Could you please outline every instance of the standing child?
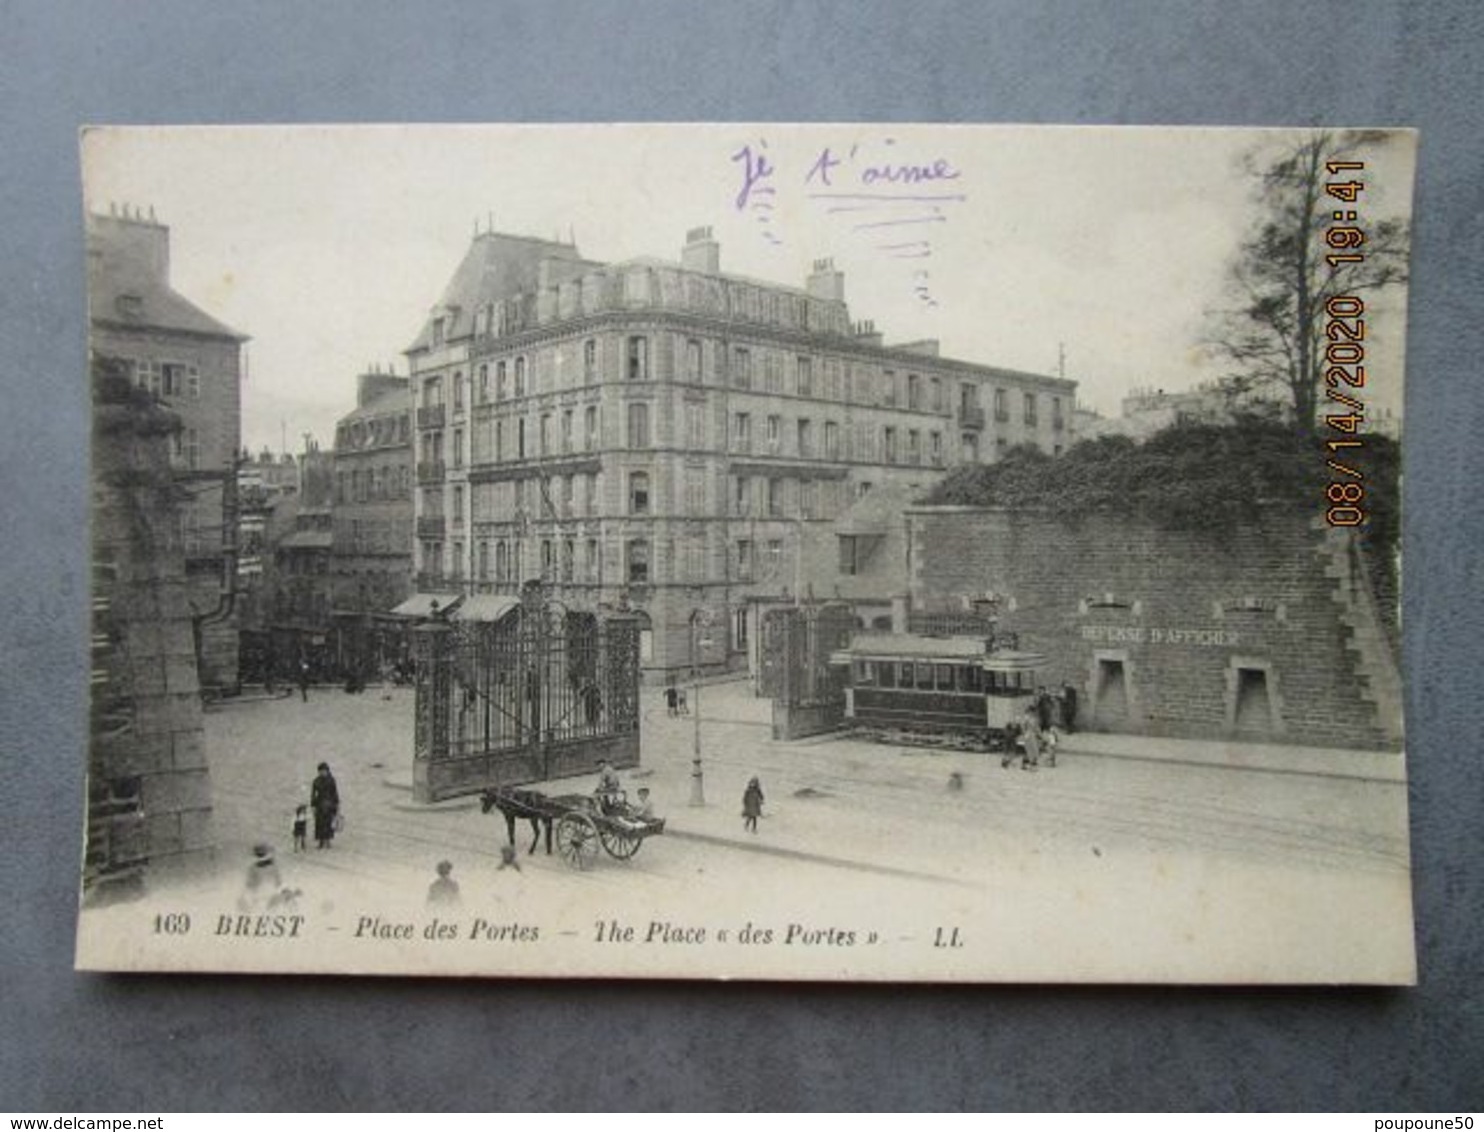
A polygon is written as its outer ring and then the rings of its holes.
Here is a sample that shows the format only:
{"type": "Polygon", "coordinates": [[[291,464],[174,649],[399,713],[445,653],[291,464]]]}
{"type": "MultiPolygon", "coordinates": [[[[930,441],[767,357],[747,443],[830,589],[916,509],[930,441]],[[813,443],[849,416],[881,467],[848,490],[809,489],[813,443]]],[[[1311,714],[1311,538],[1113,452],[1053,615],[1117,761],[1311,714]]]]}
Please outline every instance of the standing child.
{"type": "Polygon", "coordinates": [[[301,804],[296,809],[292,828],[293,844],[293,851],[297,853],[305,850],[307,846],[307,805],[301,804]]]}
{"type": "Polygon", "coordinates": [[[742,803],[742,809],[744,820],[744,828],[754,833],[757,833],[757,822],[762,813],[764,796],[758,777],[754,776],[749,782],[744,792],[742,803]]]}

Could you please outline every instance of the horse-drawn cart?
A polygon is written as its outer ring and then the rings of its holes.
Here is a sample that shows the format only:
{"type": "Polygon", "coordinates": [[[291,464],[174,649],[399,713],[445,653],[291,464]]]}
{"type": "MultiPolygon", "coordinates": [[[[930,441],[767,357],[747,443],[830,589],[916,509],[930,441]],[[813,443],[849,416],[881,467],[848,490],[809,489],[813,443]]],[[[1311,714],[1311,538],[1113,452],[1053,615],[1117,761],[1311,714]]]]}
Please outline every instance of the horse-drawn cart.
{"type": "Polygon", "coordinates": [[[547,853],[551,853],[555,842],[556,850],[572,866],[585,869],[593,863],[600,847],[615,859],[626,860],[635,855],[646,838],[663,833],[665,819],[643,815],[629,803],[624,792],[605,797],[576,794],[549,796],[537,790],[497,786],[484,791],[482,797],[483,811],[498,809],[506,820],[510,844],[514,846],[516,821],[526,820],[531,823],[534,838],[527,852],[534,852],[544,830],[547,853]]]}

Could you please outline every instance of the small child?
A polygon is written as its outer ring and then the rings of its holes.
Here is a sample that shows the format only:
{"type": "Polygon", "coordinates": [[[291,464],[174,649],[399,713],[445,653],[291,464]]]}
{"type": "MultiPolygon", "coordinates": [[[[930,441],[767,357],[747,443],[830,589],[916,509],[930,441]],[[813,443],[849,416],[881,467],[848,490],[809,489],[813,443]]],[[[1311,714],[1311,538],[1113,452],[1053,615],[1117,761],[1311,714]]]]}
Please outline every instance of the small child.
{"type": "Polygon", "coordinates": [[[460,903],[459,885],[451,877],[453,866],[449,860],[442,860],[436,866],[437,879],[430,885],[427,896],[427,904],[437,906],[454,906],[460,903]]]}
{"type": "Polygon", "coordinates": [[[293,844],[293,851],[297,853],[303,851],[307,848],[307,805],[300,804],[296,809],[292,828],[293,844]]]}
{"type": "Polygon", "coordinates": [[[641,819],[650,819],[653,815],[653,807],[650,797],[650,790],[646,787],[640,787],[637,792],[637,803],[634,809],[634,816],[641,819]]]}

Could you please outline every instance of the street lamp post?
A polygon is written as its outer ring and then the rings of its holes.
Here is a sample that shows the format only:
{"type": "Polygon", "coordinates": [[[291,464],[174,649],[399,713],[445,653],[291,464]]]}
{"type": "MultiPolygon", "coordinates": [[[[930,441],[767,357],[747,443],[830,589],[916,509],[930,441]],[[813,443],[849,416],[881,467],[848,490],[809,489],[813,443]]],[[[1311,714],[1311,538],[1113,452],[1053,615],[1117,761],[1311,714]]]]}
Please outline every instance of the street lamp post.
{"type": "Polygon", "coordinates": [[[701,719],[699,649],[700,627],[711,625],[711,616],[708,610],[701,608],[692,609],[690,617],[690,640],[692,685],[690,698],[693,714],[693,765],[691,783],[690,805],[694,807],[705,806],[701,752],[701,719]]]}

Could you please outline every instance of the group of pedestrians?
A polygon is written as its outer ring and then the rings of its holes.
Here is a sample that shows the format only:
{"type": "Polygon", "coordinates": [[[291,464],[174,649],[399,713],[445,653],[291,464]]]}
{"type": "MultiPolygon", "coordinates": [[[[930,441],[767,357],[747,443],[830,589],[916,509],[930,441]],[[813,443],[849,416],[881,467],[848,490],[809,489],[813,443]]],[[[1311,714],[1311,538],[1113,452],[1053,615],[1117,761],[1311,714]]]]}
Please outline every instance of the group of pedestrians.
{"type": "MultiPolygon", "coordinates": [[[[327,763],[321,762],[311,783],[308,803],[295,807],[291,830],[293,852],[306,851],[311,817],[316,845],[321,850],[329,849],[341,825],[341,806],[338,785],[327,763]]],[[[298,898],[298,890],[284,888],[271,844],[260,842],[253,847],[239,906],[246,911],[290,905],[298,898]]]]}
{"type": "Polygon", "coordinates": [[[1024,709],[1019,720],[1012,722],[1007,729],[1005,753],[1000,765],[1006,769],[1018,760],[1021,770],[1036,771],[1043,762],[1049,767],[1055,767],[1061,727],[1071,730],[1075,716],[1076,691],[1069,686],[1054,696],[1043,686],[1024,709]]]}

